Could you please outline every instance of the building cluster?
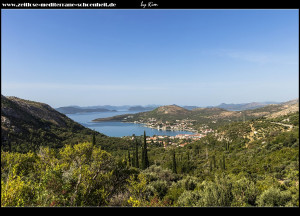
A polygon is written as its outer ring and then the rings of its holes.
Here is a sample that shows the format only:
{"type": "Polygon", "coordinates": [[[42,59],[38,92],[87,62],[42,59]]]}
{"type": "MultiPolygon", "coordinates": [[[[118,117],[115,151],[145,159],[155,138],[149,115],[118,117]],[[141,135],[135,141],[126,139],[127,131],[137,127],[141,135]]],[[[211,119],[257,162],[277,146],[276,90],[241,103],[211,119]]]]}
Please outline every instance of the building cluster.
{"type": "Polygon", "coordinates": [[[190,139],[197,140],[205,136],[206,135],[200,134],[179,134],[175,136],[175,138],[184,139],[190,139]]]}
{"type": "Polygon", "coordinates": [[[165,136],[160,135],[160,136],[155,135],[151,137],[147,137],[146,140],[147,143],[151,145],[152,144],[160,144],[164,146],[165,149],[168,146],[176,146],[183,147],[188,144],[194,141],[196,141],[206,136],[206,132],[205,134],[201,134],[199,133],[197,134],[179,134],[175,136],[169,136],[163,135],[165,136]]]}
{"type": "Polygon", "coordinates": [[[186,119],[180,120],[176,120],[172,122],[167,121],[163,122],[158,120],[154,118],[147,118],[149,119],[137,120],[139,121],[134,121],[134,123],[139,124],[143,124],[147,127],[160,130],[181,131],[189,131],[195,133],[193,134],[179,134],[175,136],[159,135],[155,135],[151,137],[146,137],[146,142],[151,145],[152,144],[157,144],[161,145],[165,148],[169,146],[173,146],[182,147],[192,142],[200,139],[206,136],[208,132],[209,133],[214,131],[206,126],[208,125],[204,125],[200,128],[199,132],[193,128],[193,123],[195,120],[186,119]]]}
{"type": "Polygon", "coordinates": [[[175,122],[171,122],[167,121],[166,122],[158,121],[154,118],[149,118],[145,120],[134,121],[134,123],[143,124],[147,127],[160,130],[180,131],[185,131],[198,132],[192,127],[194,120],[185,119],[181,120],[176,120],[175,122]]]}

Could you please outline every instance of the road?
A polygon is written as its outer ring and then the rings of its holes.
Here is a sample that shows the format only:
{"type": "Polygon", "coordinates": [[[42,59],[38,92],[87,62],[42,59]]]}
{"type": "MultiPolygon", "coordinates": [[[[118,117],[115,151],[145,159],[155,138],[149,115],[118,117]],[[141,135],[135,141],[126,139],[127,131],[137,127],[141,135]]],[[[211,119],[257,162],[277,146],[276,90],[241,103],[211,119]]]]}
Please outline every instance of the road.
{"type": "Polygon", "coordinates": [[[270,122],[272,123],[284,126],[289,127],[291,130],[293,127],[293,125],[290,125],[278,122],[270,122]]]}

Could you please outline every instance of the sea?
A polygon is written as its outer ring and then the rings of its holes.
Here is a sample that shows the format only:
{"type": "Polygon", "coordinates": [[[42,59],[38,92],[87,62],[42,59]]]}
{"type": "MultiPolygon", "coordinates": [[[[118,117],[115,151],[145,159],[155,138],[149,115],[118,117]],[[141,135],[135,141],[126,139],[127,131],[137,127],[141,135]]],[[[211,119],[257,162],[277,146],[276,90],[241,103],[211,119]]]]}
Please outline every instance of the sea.
{"type": "Polygon", "coordinates": [[[85,113],[65,114],[70,118],[75,121],[86,127],[104,134],[111,137],[116,137],[131,136],[134,134],[137,136],[143,135],[145,130],[147,136],[160,135],[175,136],[179,134],[193,134],[193,132],[187,131],[178,131],[160,130],[146,127],[142,124],[129,123],[125,122],[112,121],[102,122],[93,122],[91,121],[97,118],[102,118],[125,114],[134,114],[139,112],[137,111],[119,111],[115,112],[91,112],[85,113]]]}

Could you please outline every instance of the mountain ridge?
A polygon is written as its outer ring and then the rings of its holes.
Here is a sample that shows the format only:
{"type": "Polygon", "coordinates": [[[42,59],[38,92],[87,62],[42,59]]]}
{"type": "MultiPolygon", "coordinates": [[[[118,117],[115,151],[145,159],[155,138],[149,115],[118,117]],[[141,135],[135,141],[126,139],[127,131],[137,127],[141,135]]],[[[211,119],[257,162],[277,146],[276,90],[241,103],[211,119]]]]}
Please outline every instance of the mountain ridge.
{"type": "Polygon", "coordinates": [[[279,104],[279,102],[251,102],[247,103],[242,103],[236,104],[232,103],[228,104],[226,103],[222,103],[216,107],[222,108],[231,111],[239,111],[251,109],[255,109],[257,108],[266,106],[272,104],[279,104]]]}
{"type": "Polygon", "coordinates": [[[74,105],[70,106],[66,106],[55,108],[58,111],[64,114],[87,113],[85,112],[110,112],[127,111],[147,111],[152,110],[156,108],[156,106],[143,106],[139,105],[131,106],[128,105],[118,106],[105,105],[101,106],[88,106],[82,107],[74,105]]]}
{"type": "MultiPolygon", "coordinates": [[[[85,140],[92,135],[94,131],[85,127],[69,118],[65,115],[57,111],[47,104],[23,99],[15,97],[6,97],[1,94],[1,145],[3,150],[14,149],[15,151],[24,152],[30,149],[37,149],[40,145],[45,145],[56,148],[62,147],[66,143],[70,142],[71,143],[76,140],[85,140]]],[[[95,131],[98,137],[106,137],[105,135],[95,131]]]]}
{"type": "Polygon", "coordinates": [[[79,108],[70,106],[68,107],[60,107],[55,109],[61,113],[66,114],[68,114],[82,113],[91,112],[118,112],[115,110],[111,110],[103,108],[79,108]]]}
{"type": "MultiPolygon", "coordinates": [[[[113,111],[111,112],[120,111],[150,111],[162,106],[171,106],[169,105],[160,105],[152,104],[150,105],[123,105],[117,106],[109,105],[87,106],[78,106],[76,105],[64,106],[56,108],[55,109],[60,112],[64,114],[70,114],[88,112],[108,112],[113,111]]],[[[271,104],[275,104],[288,103],[286,102],[273,102],[270,101],[266,102],[259,102],[237,103],[222,103],[216,106],[202,106],[180,105],[172,104],[180,107],[190,110],[202,108],[221,108],[230,111],[239,111],[251,109],[254,109],[266,106],[271,104]]],[[[293,101],[297,101],[299,99],[297,99],[290,100],[292,104],[293,101]]]]}
{"type": "Polygon", "coordinates": [[[219,124],[226,123],[230,121],[240,121],[254,119],[262,117],[275,117],[299,111],[299,102],[297,99],[277,104],[272,104],[257,108],[239,111],[232,111],[217,107],[203,108],[196,108],[192,110],[188,110],[176,105],[172,105],[162,106],[155,109],[151,111],[146,112],[142,112],[134,114],[127,114],[121,115],[105,118],[98,118],[93,120],[94,122],[109,121],[113,121],[136,122],[145,123],[149,122],[149,119],[154,119],[161,122],[180,120],[187,119],[197,121],[194,125],[198,124],[199,125],[205,123],[212,127],[214,126],[214,123],[219,122],[219,124]]]}

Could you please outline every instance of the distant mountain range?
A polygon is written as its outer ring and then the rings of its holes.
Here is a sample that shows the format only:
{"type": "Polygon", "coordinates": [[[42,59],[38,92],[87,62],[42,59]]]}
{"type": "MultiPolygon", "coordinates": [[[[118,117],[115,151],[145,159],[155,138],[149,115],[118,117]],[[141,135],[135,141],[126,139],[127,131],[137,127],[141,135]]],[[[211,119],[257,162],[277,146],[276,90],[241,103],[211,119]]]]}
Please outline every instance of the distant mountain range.
{"type": "Polygon", "coordinates": [[[150,111],[158,107],[160,105],[148,106],[139,106],[141,105],[132,106],[126,105],[120,106],[102,105],[104,106],[90,106],[86,107],[74,106],[68,106],[56,108],[56,110],[60,112],[60,113],[67,114],[83,113],[90,112],[108,112],[127,111],[150,111]]]}
{"type": "MultiPolygon", "coordinates": [[[[94,122],[111,121],[138,122],[146,123],[150,120],[155,118],[157,122],[173,122],[177,120],[181,120],[186,119],[193,120],[197,122],[197,124],[206,124],[213,127],[217,121],[218,125],[232,121],[236,121],[249,120],[258,118],[263,117],[268,118],[281,116],[299,111],[299,100],[297,99],[286,102],[277,104],[268,104],[264,105],[256,103],[245,104],[238,106],[232,106],[231,104],[231,109],[235,108],[234,111],[218,107],[195,108],[191,110],[175,105],[161,106],[151,111],[141,112],[133,114],[126,114],[103,118],[98,118],[93,120],[94,122]],[[243,110],[235,110],[238,108],[243,110]]],[[[222,106],[226,106],[223,103],[222,106]]]]}
{"type": "Polygon", "coordinates": [[[128,111],[149,111],[153,110],[158,107],[158,105],[156,106],[145,106],[147,107],[139,106],[133,106],[129,108],[128,107],[128,111]]]}
{"type": "MultiPolygon", "coordinates": [[[[107,112],[128,111],[141,111],[141,112],[154,110],[155,108],[162,106],[160,105],[148,105],[144,106],[140,105],[136,105],[132,106],[128,105],[116,106],[108,105],[90,106],[82,107],[74,105],[75,106],[68,106],[56,108],[56,110],[64,114],[84,113],[85,112],[107,112]]],[[[217,106],[209,106],[205,107],[195,106],[179,106],[187,110],[191,110],[199,108],[219,108],[224,109],[230,111],[240,111],[254,109],[266,106],[272,104],[280,104],[280,102],[251,102],[251,103],[229,104],[223,103],[217,106]]]]}
{"type": "Polygon", "coordinates": [[[224,109],[231,111],[240,111],[245,110],[254,109],[262,107],[273,104],[280,104],[280,102],[252,102],[250,103],[233,104],[229,104],[223,103],[217,106],[216,107],[224,109]]]}
{"type": "Polygon", "coordinates": [[[77,107],[69,106],[67,107],[63,107],[57,108],[55,109],[61,113],[66,114],[82,113],[87,112],[116,112],[116,110],[111,110],[103,108],[87,108],[77,107]]]}

